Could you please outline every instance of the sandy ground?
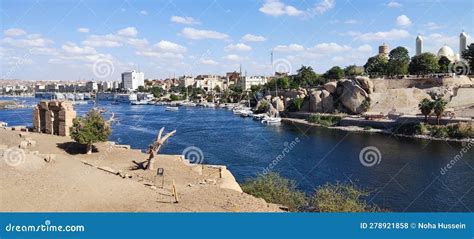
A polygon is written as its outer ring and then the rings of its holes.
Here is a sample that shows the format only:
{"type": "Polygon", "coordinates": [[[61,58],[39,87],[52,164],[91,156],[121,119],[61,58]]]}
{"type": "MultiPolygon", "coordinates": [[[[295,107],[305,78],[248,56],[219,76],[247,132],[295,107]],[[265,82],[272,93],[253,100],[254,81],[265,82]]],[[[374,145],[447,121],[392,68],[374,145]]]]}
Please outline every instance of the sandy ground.
{"type": "Polygon", "coordinates": [[[222,179],[212,170],[204,169],[201,174],[185,163],[179,156],[167,155],[160,155],[155,163],[156,167],[165,168],[164,188],[161,188],[161,177],[156,178],[157,187],[154,186],[156,171],[144,171],[141,163],[147,159],[147,155],[137,150],[130,150],[118,148],[109,143],[97,143],[97,152],[87,155],[81,153],[83,149],[68,138],[34,133],[27,133],[21,137],[20,132],[0,128],[0,145],[3,156],[0,162],[0,211],[51,211],[94,212],[98,211],[113,212],[121,211],[130,212],[256,212],[281,211],[277,205],[267,203],[263,200],[244,193],[229,189],[221,188],[222,179]],[[82,161],[98,166],[106,166],[116,170],[120,170],[129,177],[124,178],[88,165],[82,161]],[[32,145],[23,150],[18,149],[19,143],[26,138],[36,141],[36,145],[32,145]],[[179,203],[175,203],[172,191],[172,184],[174,180],[179,198],[179,203]],[[43,156],[47,154],[54,154],[55,158],[52,162],[46,163],[43,156]]]}

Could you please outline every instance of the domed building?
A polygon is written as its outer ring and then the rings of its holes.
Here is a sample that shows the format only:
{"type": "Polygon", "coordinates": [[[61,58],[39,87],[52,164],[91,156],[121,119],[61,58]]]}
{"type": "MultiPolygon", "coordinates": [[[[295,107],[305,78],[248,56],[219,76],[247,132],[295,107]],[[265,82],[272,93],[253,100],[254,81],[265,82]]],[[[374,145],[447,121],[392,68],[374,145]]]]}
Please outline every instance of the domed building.
{"type": "Polygon", "coordinates": [[[454,52],[449,46],[445,45],[444,46],[440,48],[437,54],[438,58],[442,58],[440,57],[444,56],[446,57],[452,62],[456,60],[456,54],[455,56],[454,52]]]}

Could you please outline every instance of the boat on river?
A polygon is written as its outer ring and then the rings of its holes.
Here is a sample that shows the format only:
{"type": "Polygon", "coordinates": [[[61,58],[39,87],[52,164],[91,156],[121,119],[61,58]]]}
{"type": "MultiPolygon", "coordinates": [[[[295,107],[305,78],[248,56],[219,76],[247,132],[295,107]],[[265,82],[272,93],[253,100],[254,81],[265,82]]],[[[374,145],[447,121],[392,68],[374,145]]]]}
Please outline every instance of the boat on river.
{"type": "Polygon", "coordinates": [[[265,124],[277,124],[281,123],[281,119],[282,121],[281,117],[268,117],[268,116],[264,118],[261,122],[265,124]]]}
{"type": "Polygon", "coordinates": [[[178,107],[172,106],[168,106],[164,109],[167,111],[177,111],[180,109],[178,107]]]}

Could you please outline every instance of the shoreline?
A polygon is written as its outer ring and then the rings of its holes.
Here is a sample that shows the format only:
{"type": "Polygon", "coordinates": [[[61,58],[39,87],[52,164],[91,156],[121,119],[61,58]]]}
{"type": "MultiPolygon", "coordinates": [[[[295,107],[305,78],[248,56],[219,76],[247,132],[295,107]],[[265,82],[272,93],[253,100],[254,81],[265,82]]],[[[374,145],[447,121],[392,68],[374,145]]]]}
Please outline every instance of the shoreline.
{"type": "Polygon", "coordinates": [[[298,124],[307,126],[324,128],[328,129],[345,131],[346,132],[363,133],[368,134],[373,133],[385,135],[392,135],[398,137],[410,138],[426,140],[445,141],[452,142],[465,143],[473,141],[474,139],[467,138],[463,139],[445,138],[440,138],[432,137],[424,135],[414,135],[394,134],[387,130],[379,129],[375,129],[365,130],[364,128],[357,126],[332,126],[328,127],[320,124],[308,122],[308,121],[304,119],[288,118],[282,118],[282,121],[287,123],[298,124]]]}

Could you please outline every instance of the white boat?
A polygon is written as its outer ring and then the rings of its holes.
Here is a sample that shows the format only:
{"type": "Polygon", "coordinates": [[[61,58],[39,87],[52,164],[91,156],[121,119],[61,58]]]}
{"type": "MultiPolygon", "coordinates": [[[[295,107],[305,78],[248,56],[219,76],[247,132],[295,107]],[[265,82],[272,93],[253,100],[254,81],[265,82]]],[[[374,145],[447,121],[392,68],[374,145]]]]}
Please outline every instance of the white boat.
{"type": "Polygon", "coordinates": [[[180,109],[178,107],[168,106],[164,109],[167,111],[177,111],[180,109]]]}
{"type": "Polygon", "coordinates": [[[259,120],[260,121],[266,117],[269,117],[265,114],[254,114],[253,117],[254,120],[259,120]]]}
{"type": "Polygon", "coordinates": [[[281,120],[283,120],[279,117],[266,117],[260,122],[267,124],[276,124],[281,123],[281,120]]]}
{"type": "Polygon", "coordinates": [[[205,107],[214,108],[216,107],[216,104],[214,103],[209,103],[205,105],[205,107]]]}
{"type": "Polygon", "coordinates": [[[131,101],[131,105],[147,105],[149,101],[147,100],[142,100],[138,101],[131,101]]]}
{"type": "Polygon", "coordinates": [[[180,105],[187,107],[193,107],[197,106],[197,104],[192,102],[184,102],[180,105]]]}
{"type": "Polygon", "coordinates": [[[88,104],[88,101],[73,101],[73,105],[84,105],[88,104]]]}
{"type": "Polygon", "coordinates": [[[253,115],[253,112],[250,110],[240,110],[240,116],[243,117],[249,117],[253,115]]]}

